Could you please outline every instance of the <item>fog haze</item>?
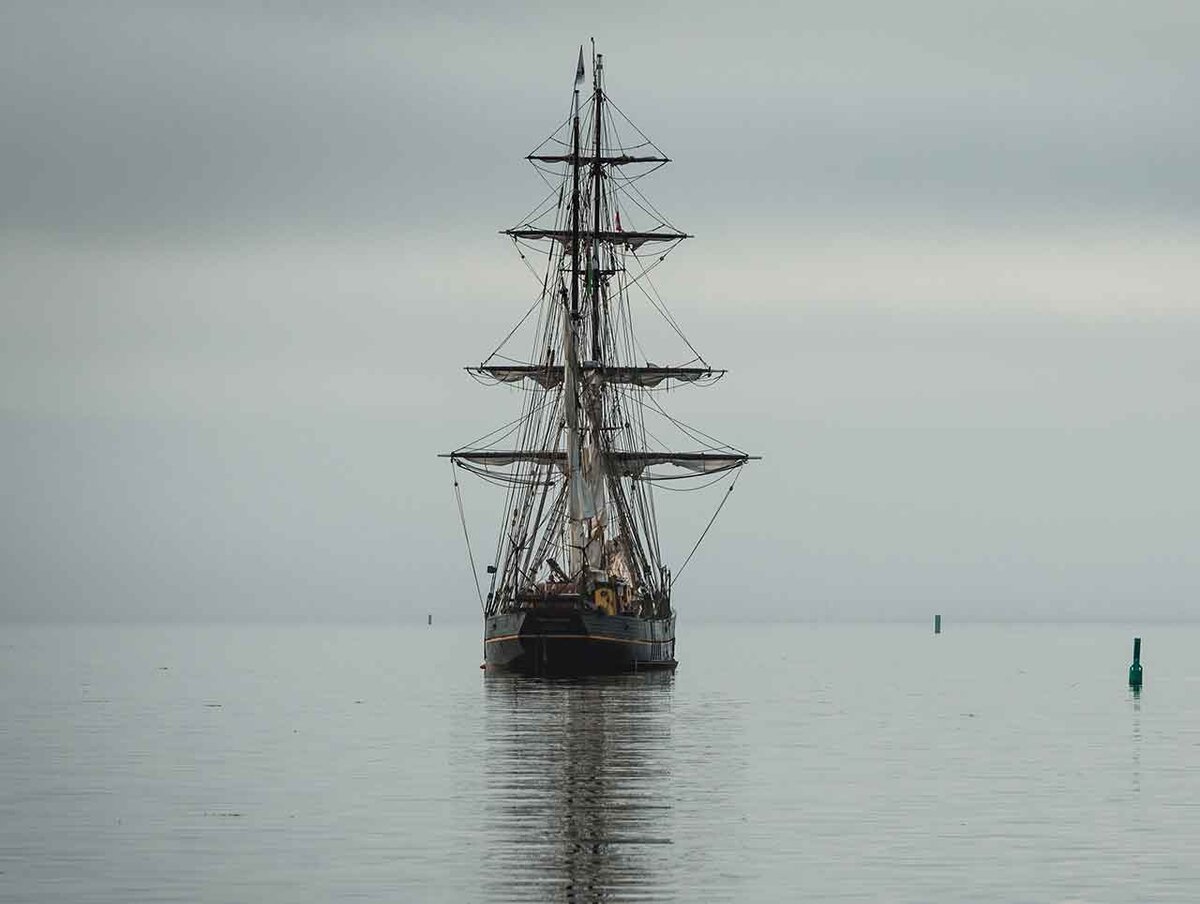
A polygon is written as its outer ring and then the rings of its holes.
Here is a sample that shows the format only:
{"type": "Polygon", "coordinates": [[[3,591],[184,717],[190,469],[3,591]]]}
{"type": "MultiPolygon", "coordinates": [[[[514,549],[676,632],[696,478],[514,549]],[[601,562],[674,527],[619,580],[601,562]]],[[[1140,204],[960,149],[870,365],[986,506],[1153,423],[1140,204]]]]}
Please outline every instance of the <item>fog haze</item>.
{"type": "MultiPolygon", "coordinates": [[[[687,421],[765,458],[749,468],[676,594],[684,618],[927,618],[1195,618],[1200,590],[1195,462],[1200,459],[1200,178],[1197,174],[1200,11],[1192,3],[865,3],[608,5],[600,22],[589,5],[560,4],[438,12],[421,5],[209,4],[7,5],[1,35],[3,131],[0,174],[0,481],[9,515],[0,523],[1,619],[384,620],[473,619],[476,603],[446,463],[435,457],[516,415],[515,391],[475,386],[460,369],[485,357],[537,295],[538,286],[498,230],[513,224],[545,190],[522,158],[567,114],[577,45],[595,35],[613,99],[675,162],[641,185],[674,222],[694,234],[656,273],[659,288],[696,347],[728,376],[713,388],[674,390],[664,401],[687,421]]],[[[476,549],[492,546],[498,499],[463,481],[476,549]]],[[[684,500],[665,516],[664,535],[677,563],[694,541],[699,508],[684,500]]],[[[646,319],[648,344],[670,338],[646,319]]]]}

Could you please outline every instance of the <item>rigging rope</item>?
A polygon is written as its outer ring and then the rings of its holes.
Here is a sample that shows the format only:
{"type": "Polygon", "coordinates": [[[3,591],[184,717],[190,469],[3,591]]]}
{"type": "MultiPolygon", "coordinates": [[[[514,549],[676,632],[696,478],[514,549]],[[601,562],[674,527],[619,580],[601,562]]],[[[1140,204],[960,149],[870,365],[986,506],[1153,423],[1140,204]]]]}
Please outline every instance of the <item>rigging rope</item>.
{"type": "Polygon", "coordinates": [[[460,488],[454,468],[454,462],[450,461],[451,472],[458,510],[463,529],[471,572],[474,580],[481,609],[486,609],[484,602],[472,550],[467,524],[463,507],[460,488]]]}
{"type": "Polygon", "coordinates": [[[672,586],[681,576],[697,550],[701,544],[732,493],[741,474],[741,468],[739,467],[730,486],[707,525],[678,571],[671,579],[672,586]]]}
{"type": "Polygon", "coordinates": [[[532,313],[540,307],[545,297],[540,295],[533,303],[516,324],[490,354],[483,360],[486,362],[496,355],[505,345],[508,341],[526,321],[532,313]]]}

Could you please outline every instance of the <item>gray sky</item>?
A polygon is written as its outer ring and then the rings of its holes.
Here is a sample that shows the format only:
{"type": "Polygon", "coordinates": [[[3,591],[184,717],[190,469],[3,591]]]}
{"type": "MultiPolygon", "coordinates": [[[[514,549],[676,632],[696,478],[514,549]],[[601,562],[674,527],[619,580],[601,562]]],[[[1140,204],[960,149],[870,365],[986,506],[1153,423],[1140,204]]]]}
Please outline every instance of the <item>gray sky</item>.
{"type": "MultiPolygon", "coordinates": [[[[535,296],[533,279],[497,233],[539,199],[541,183],[521,159],[567,112],[577,44],[595,35],[614,100],[678,162],[643,183],[657,205],[698,238],[672,255],[657,283],[698,349],[732,373],[716,387],[667,397],[688,422],[768,457],[745,474],[702,555],[676,590],[683,617],[711,618],[731,609],[757,617],[1196,617],[1200,612],[1199,498],[1193,473],[1200,456],[1200,119],[1200,7],[1190,3],[1039,3],[606,4],[601,28],[590,4],[553,3],[433,13],[432,5],[364,4],[339,12],[323,4],[5,4],[0,37],[0,482],[9,516],[0,522],[1,618],[393,619],[474,617],[474,600],[446,465],[433,457],[515,414],[517,395],[474,385],[458,368],[483,358],[535,296]]],[[[465,486],[477,545],[491,546],[495,498],[465,486]]],[[[698,514],[684,506],[663,526],[672,548],[686,553],[698,514]]]]}

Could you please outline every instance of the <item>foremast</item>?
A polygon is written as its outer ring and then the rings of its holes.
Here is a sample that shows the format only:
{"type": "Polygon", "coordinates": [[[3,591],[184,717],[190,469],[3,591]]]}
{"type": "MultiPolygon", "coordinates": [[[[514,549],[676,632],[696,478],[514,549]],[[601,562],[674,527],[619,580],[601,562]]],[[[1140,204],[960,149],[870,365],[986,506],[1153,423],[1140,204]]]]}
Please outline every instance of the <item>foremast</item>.
{"type": "Polygon", "coordinates": [[[567,451],[566,474],[568,485],[568,515],[566,529],[569,571],[571,577],[581,574],[584,547],[586,542],[585,508],[582,481],[582,457],[579,420],[580,408],[577,345],[579,314],[580,276],[578,263],[581,239],[580,208],[580,85],[584,76],[584,61],[581,47],[573,94],[572,137],[571,153],[572,189],[570,212],[571,249],[570,300],[563,313],[564,376],[563,383],[567,451]]]}

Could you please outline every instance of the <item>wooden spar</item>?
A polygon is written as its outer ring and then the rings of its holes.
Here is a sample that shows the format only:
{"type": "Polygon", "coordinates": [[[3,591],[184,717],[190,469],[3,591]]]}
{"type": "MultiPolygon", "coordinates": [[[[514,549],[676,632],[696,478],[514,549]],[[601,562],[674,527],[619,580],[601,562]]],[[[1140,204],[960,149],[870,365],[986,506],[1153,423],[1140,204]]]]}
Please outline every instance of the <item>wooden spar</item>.
{"type": "MultiPolygon", "coordinates": [[[[616,166],[634,164],[663,164],[671,162],[671,158],[659,156],[637,156],[622,154],[620,155],[609,155],[581,156],[581,162],[589,166],[597,162],[603,165],[609,165],[616,166]]],[[[543,155],[529,154],[525,159],[536,162],[557,163],[569,162],[573,159],[571,155],[558,154],[554,155],[543,155]]]]}

